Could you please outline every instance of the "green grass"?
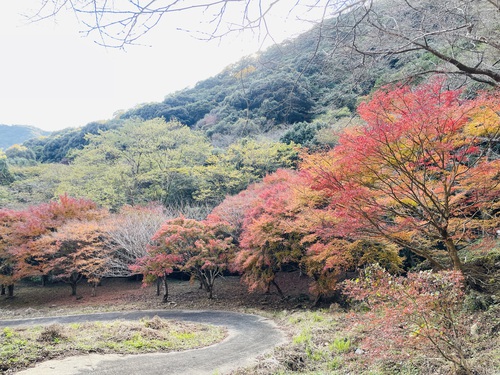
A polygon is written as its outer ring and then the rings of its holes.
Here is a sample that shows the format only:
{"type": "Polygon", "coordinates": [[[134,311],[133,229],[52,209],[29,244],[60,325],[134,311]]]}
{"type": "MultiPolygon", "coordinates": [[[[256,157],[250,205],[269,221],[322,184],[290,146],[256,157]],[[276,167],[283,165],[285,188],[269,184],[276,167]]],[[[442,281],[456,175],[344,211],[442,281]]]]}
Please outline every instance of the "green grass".
{"type": "Polygon", "coordinates": [[[349,351],[351,347],[351,342],[349,339],[345,338],[335,338],[329,345],[329,349],[338,353],[344,353],[349,351]]]}
{"type": "Polygon", "coordinates": [[[42,361],[54,358],[89,353],[112,353],[131,354],[164,351],[178,351],[211,345],[222,340],[226,335],[225,329],[218,327],[191,323],[177,322],[162,319],[156,316],[151,319],[146,319],[136,322],[119,320],[110,322],[102,322],[76,323],[65,325],[36,326],[27,328],[4,328],[0,334],[0,373],[8,371],[16,371],[42,361]]]}

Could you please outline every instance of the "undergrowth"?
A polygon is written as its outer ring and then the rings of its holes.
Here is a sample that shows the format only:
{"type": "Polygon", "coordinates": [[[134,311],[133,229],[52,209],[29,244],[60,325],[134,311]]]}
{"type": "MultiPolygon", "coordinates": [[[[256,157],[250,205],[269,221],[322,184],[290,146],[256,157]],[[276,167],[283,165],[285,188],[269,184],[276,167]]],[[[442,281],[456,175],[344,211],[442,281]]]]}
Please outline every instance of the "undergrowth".
{"type": "MultiPolygon", "coordinates": [[[[375,357],[369,349],[363,346],[364,340],[369,337],[373,340],[383,340],[383,338],[371,337],[369,321],[363,322],[364,312],[344,311],[335,306],[331,309],[312,311],[283,311],[275,314],[274,318],[280,325],[285,327],[290,339],[289,343],[276,348],[273,353],[259,360],[258,366],[234,371],[232,375],[289,375],[294,374],[327,375],[446,375],[456,374],[452,366],[435,353],[414,350],[401,359],[402,348],[394,347],[383,355],[375,357]]],[[[470,311],[469,330],[467,337],[469,362],[477,375],[500,375],[500,305],[496,304],[489,307],[487,311],[470,311]]]]}

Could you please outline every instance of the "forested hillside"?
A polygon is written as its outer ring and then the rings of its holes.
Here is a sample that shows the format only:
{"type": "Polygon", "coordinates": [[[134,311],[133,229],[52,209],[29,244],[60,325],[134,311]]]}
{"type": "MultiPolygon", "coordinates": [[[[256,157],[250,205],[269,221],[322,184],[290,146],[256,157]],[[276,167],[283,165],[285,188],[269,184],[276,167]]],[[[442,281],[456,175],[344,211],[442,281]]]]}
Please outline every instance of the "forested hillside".
{"type": "MultiPolygon", "coordinates": [[[[419,83],[427,78],[418,72],[440,70],[440,64],[431,52],[419,49],[373,56],[354,54],[351,48],[339,47],[338,39],[351,40],[354,36],[339,29],[340,22],[348,24],[363,15],[360,9],[323,22],[300,36],[243,59],[214,76],[198,83],[193,87],[169,94],[162,102],[144,104],[117,114],[112,120],[90,123],[84,127],[61,130],[46,137],[26,141],[22,146],[6,150],[7,164],[0,203],[19,205],[45,201],[66,192],[95,200],[99,204],[116,209],[122,205],[159,201],[166,205],[216,205],[227,194],[234,194],[278,168],[294,166],[297,158],[296,145],[304,146],[312,150],[329,149],[337,143],[337,131],[360,122],[355,109],[370,93],[387,83],[406,82],[419,83]],[[179,141],[171,142],[168,137],[173,137],[179,141]],[[192,151],[197,153],[186,159],[192,151]]],[[[462,75],[450,74],[447,86],[462,86],[466,82],[471,93],[487,86],[485,82],[464,81],[462,75]]],[[[357,49],[368,49],[374,43],[370,33],[373,25],[368,24],[358,26],[367,33],[356,37],[357,49]]],[[[405,22],[414,22],[415,14],[405,14],[405,22]]],[[[433,42],[446,49],[446,40],[437,39],[433,42]]],[[[455,57],[466,56],[466,52],[457,50],[455,57]]],[[[381,9],[390,10],[384,2],[381,9]]]]}
{"type": "Polygon", "coordinates": [[[377,68],[357,72],[357,76],[352,76],[349,62],[345,59],[331,58],[331,48],[326,37],[320,37],[318,27],[294,39],[272,47],[253,56],[248,57],[228,67],[219,74],[198,83],[192,88],[169,94],[162,102],[144,104],[118,114],[115,119],[108,122],[92,123],[80,129],[68,129],[57,132],[45,139],[32,141],[24,144],[36,153],[37,160],[43,162],[61,162],[71,149],[79,149],[88,143],[84,134],[95,134],[99,131],[117,127],[123,124],[123,120],[137,118],[148,120],[160,117],[167,121],[176,120],[194,130],[202,131],[216,147],[225,147],[247,136],[263,136],[277,141],[295,123],[295,134],[287,136],[285,140],[299,142],[303,139],[296,134],[304,127],[309,134],[307,141],[311,141],[318,129],[328,127],[339,118],[348,117],[355,111],[358,96],[369,93],[381,73],[395,71],[395,63],[389,64],[382,60],[377,68]]]}
{"type": "MultiPolygon", "coordinates": [[[[290,342],[293,354],[278,353],[279,368],[267,373],[446,374],[491,375],[500,365],[499,325],[500,255],[500,81],[498,33],[500,3],[489,0],[452,0],[444,2],[395,0],[341,2],[356,5],[328,20],[324,19],[306,34],[244,59],[194,87],[170,94],[160,103],[150,103],[119,113],[113,120],[65,130],[0,151],[0,282],[12,298],[15,284],[29,278],[67,282],[74,296],[82,279],[96,287],[103,278],[143,275],[144,283],[163,288],[163,302],[170,302],[168,277],[175,271],[187,272],[209,299],[217,298],[218,277],[229,272],[237,274],[250,293],[274,293],[283,301],[294,301],[281,286],[284,279],[290,289],[305,283],[310,289],[296,298],[293,310],[321,305],[328,308],[290,342]],[[345,329],[339,333],[337,323],[327,326],[323,316],[339,312],[345,329]],[[283,275],[297,274],[295,280],[283,275]]],[[[64,4],[103,20],[96,28],[106,37],[106,26],[121,24],[114,18],[106,24],[106,16],[120,17],[120,3],[107,4],[98,11],[82,0],[64,4]]],[[[223,0],[205,6],[224,6],[236,3],[250,6],[264,2],[223,0]]],[[[155,14],[155,1],[148,3],[146,27],[155,14]]],[[[124,2],[140,8],[141,1],[124,2]]]]}
{"type": "Polygon", "coordinates": [[[35,127],[31,126],[21,125],[4,125],[0,124],[0,149],[6,149],[11,146],[15,144],[21,144],[29,139],[38,138],[42,136],[47,136],[51,133],[35,127]]]}
{"type": "Polygon", "coordinates": [[[331,145],[329,134],[315,134],[322,129],[346,125],[338,120],[353,115],[359,100],[380,85],[411,76],[416,66],[430,67],[433,63],[429,54],[417,52],[402,56],[385,57],[362,63],[346,51],[335,50],[332,41],[339,36],[333,20],[326,20],[323,24],[296,38],[274,46],[253,56],[249,56],[228,67],[218,74],[198,83],[193,87],[169,94],[162,102],[144,104],[120,113],[110,122],[92,123],[80,129],[69,129],[57,132],[43,140],[29,142],[25,145],[34,151],[41,162],[61,162],[71,149],[79,149],[88,143],[84,136],[88,133],[95,134],[99,131],[120,126],[125,119],[136,118],[148,120],[160,117],[167,121],[176,120],[194,130],[202,131],[215,147],[226,147],[242,138],[260,136],[276,140],[312,145],[325,143],[331,145]]]}
{"type": "MultiPolygon", "coordinates": [[[[16,206],[46,201],[65,193],[92,199],[99,204],[116,210],[124,204],[136,204],[154,201],[178,207],[189,205],[213,207],[228,194],[235,194],[279,168],[295,167],[297,160],[297,145],[312,147],[329,147],[335,144],[334,128],[342,128],[352,121],[359,95],[365,95],[374,87],[377,71],[372,69],[358,72],[356,77],[349,73],[348,60],[335,60],[329,55],[327,39],[319,38],[319,29],[315,28],[308,33],[233,64],[217,75],[200,82],[194,87],[170,94],[160,103],[148,103],[118,114],[110,121],[93,122],[81,128],[70,128],[55,132],[47,137],[32,139],[20,146],[6,150],[8,179],[4,177],[0,203],[16,206]]],[[[383,61],[379,69],[390,71],[395,68],[383,61]]]]}
{"type": "Polygon", "coordinates": [[[499,75],[495,66],[496,43],[490,41],[497,31],[493,26],[497,19],[494,11],[486,12],[486,6],[468,5],[466,18],[438,6],[419,1],[413,7],[403,4],[394,5],[390,2],[378,2],[375,9],[360,7],[331,19],[326,19],[304,34],[239,61],[216,75],[198,83],[194,87],[168,94],[162,102],[144,104],[117,114],[113,120],[105,123],[92,123],[80,129],[70,129],[55,133],[49,138],[25,145],[36,153],[37,160],[43,162],[61,162],[71,149],[79,149],[88,143],[84,135],[117,127],[126,119],[137,118],[148,120],[160,117],[167,121],[176,120],[192,129],[203,131],[215,147],[225,147],[244,137],[263,136],[270,139],[297,143],[308,146],[331,145],[333,141],[327,129],[344,127],[346,121],[338,121],[343,117],[351,117],[364,96],[387,83],[406,82],[417,84],[433,73],[446,73],[450,87],[468,87],[471,93],[494,84],[499,75]],[[399,19],[400,28],[397,35],[389,29],[394,16],[399,19]],[[469,26],[475,34],[466,35],[461,32],[469,26]],[[456,25],[456,32],[450,31],[446,24],[456,25]],[[407,47],[405,40],[411,41],[407,47]]]}

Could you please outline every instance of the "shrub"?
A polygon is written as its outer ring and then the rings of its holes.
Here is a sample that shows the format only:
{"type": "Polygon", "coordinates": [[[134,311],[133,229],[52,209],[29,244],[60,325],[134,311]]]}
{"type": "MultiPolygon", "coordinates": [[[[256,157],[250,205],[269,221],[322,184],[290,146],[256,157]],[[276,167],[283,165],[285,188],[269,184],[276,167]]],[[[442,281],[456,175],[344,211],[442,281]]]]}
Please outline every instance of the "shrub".
{"type": "Polygon", "coordinates": [[[370,266],[363,271],[359,279],[344,282],[344,290],[353,300],[362,301],[369,307],[369,311],[360,315],[360,321],[372,332],[364,341],[365,351],[374,358],[378,358],[391,356],[395,358],[407,358],[413,350],[428,352],[436,352],[443,358],[453,364],[457,373],[474,374],[468,362],[468,339],[469,333],[466,318],[462,311],[464,294],[463,290],[464,280],[460,272],[427,272],[409,273],[406,278],[391,275],[379,266],[370,266]]]}

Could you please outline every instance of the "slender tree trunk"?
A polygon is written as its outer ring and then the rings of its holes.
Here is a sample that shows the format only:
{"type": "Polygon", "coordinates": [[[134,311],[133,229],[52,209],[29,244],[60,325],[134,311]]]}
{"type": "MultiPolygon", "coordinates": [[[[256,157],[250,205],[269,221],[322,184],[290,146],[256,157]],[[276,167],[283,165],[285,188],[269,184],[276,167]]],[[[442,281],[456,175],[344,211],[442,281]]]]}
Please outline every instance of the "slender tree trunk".
{"type": "Polygon", "coordinates": [[[162,282],[163,277],[158,277],[156,281],[156,295],[159,296],[160,296],[162,282]]]}
{"type": "Polygon", "coordinates": [[[208,292],[209,285],[208,284],[205,278],[204,273],[200,270],[202,269],[196,269],[196,273],[197,277],[198,278],[200,283],[200,288],[198,289],[204,289],[208,292]]]}
{"type": "Polygon", "coordinates": [[[164,289],[164,293],[162,301],[164,303],[168,302],[169,292],[168,285],[167,276],[166,274],[161,278],[163,279],[164,289]]]}
{"type": "Polygon", "coordinates": [[[92,285],[92,289],[91,296],[94,297],[96,296],[96,289],[99,283],[100,282],[93,282],[92,285]]]}
{"type": "Polygon", "coordinates": [[[312,307],[317,307],[319,303],[322,299],[322,294],[320,293],[318,293],[315,298],[314,303],[313,301],[312,307]]]}
{"type": "Polygon", "coordinates": [[[208,290],[208,299],[213,299],[213,286],[210,286],[208,290]]]}
{"type": "Polygon", "coordinates": [[[5,295],[6,293],[6,289],[4,284],[1,284],[1,290],[0,295],[5,295]]]}
{"type": "Polygon", "coordinates": [[[69,279],[69,283],[72,291],[71,296],[76,296],[77,294],[77,285],[81,278],[81,275],[75,272],[74,272],[70,275],[69,279]]]}
{"type": "Polygon", "coordinates": [[[215,278],[213,271],[206,271],[205,276],[204,274],[205,278],[206,289],[208,293],[208,299],[213,299],[213,293],[215,278]]]}
{"type": "Polygon", "coordinates": [[[458,252],[456,247],[452,239],[448,237],[448,238],[445,239],[445,245],[449,255],[453,263],[453,269],[457,271],[459,271],[463,273],[463,266],[461,261],[458,255],[458,252]]]}
{"type": "MultiPolygon", "coordinates": [[[[318,292],[313,303],[312,307],[317,307],[323,296],[324,295],[320,292],[318,292]]],[[[318,282],[319,278],[320,277],[316,274],[313,274],[313,278],[315,282],[318,282]]],[[[347,279],[347,274],[346,277],[347,279]]]]}
{"type": "Polygon", "coordinates": [[[206,289],[208,293],[208,297],[209,299],[213,299],[213,294],[215,281],[220,274],[221,276],[221,272],[217,269],[211,269],[209,270],[204,270],[203,276],[206,287],[206,289]]]}
{"type": "Polygon", "coordinates": [[[281,289],[274,279],[271,282],[275,287],[276,288],[279,295],[283,300],[285,298],[283,293],[281,289]]]}
{"type": "Polygon", "coordinates": [[[205,279],[204,278],[203,274],[199,271],[197,273],[198,280],[199,278],[200,285],[199,289],[204,289],[208,291],[208,286],[205,279]]]}
{"type": "Polygon", "coordinates": [[[42,275],[41,280],[41,284],[42,286],[46,286],[48,281],[48,275],[42,275]]]}
{"type": "Polygon", "coordinates": [[[14,284],[9,284],[8,286],[7,284],[8,296],[9,297],[14,297],[14,284]]]}

